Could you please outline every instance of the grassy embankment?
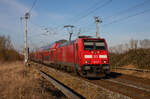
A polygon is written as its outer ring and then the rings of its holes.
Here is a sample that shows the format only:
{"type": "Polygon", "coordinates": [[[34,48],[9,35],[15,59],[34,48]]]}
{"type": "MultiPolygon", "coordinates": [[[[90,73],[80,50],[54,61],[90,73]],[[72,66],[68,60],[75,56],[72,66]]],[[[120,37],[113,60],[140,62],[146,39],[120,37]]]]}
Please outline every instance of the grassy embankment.
{"type": "Polygon", "coordinates": [[[0,36],[0,62],[8,62],[13,61],[22,60],[22,55],[21,55],[14,49],[9,36],[8,37],[4,36],[0,36]]]}
{"type": "Polygon", "coordinates": [[[114,67],[118,66],[119,67],[130,65],[134,65],[136,68],[141,69],[150,69],[150,51],[149,47],[148,49],[138,48],[140,49],[133,49],[128,51],[124,53],[110,53],[110,58],[111,66],[114,67]]]}
{"type": "Polygon", "coordinates": [[[22,62],[14,62],[12,63],[4,63],[0,65],[0,99],[59,99],[65,99],[65,96],[57,89],[50,83],[48,82],[40,76],[36,69],[32,68],[33,67],[28,68],[24,66],[22,62]]]}

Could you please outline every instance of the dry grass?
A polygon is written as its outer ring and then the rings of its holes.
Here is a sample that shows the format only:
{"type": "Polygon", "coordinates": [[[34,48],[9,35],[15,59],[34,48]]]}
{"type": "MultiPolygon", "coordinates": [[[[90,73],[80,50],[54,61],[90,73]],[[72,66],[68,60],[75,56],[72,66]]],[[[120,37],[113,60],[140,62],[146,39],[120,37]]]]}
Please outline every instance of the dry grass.
{"type": "Polygon", "coordinates": [[[117,67],[115,66],[119,67],[126,66],[132,64],[137,68],[140,69],[150,69],[150,48],[146,49],[139,48],[137,49],[132,49],[126,52],[122,53],[110,53],[110,63],[112,67],[117,67]]]}
{"type": "Polygon", "coordinates": [[[64,99],[65,97],[64,95],[48,82],[43,79],[37,72],[36,70],[30,67],[30,68],[25,67],[21,62],[15,62],[13,63],[6,63],[0,64],[0,99],[64,99]]]}
{"type": "Polygon", "coordinates": [[[0,61],[6,62],[4,61],[10,62],[11,61],[22,60],[23,58],[23,56],[16,51],[13,46],[11,42],[10,36],[5,37],[7,36],[1,36],[0,34],[0,61]]]}
{"type": "Polygon", "coordinates": [[[104,88],[97,85],[91,83],[78,77],[70,75],[70,74],[63,72],[62,72],[58,70],[52,69],[54,68],[48,69],[47,67],[43,67],[42,70],[46,72],[52,76],[56,79],[61,82],[65,85],[72,89],[76,92],[83,96],[87,99],[127,99],[129,98],[125,96],[115,92],[110,91],[104,88]]]}

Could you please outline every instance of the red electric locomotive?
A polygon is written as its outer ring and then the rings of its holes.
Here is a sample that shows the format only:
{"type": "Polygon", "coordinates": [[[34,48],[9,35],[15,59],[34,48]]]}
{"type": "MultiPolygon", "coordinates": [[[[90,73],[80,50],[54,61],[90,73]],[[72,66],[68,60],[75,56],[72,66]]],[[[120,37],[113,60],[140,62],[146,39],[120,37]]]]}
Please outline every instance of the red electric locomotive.
{"type": "Polygon", "coordinates": [[[106,75],[110,73],[110,69],[108,53],[107,48],[107,44],[105,40],[106,39],[98,38],[80,37],[76,39],[76,40],[68,42],[60,43],[54,43],[52,48],[52,46],[45,50],[43,50],[43,58],[41,61],[45,63],[45,62],[48,63],[57,64],[54,66],[58,66],[62,68],[62,67],[69,68],[76,70],[77,73],[84,77],[100,77],[106,75]]]}

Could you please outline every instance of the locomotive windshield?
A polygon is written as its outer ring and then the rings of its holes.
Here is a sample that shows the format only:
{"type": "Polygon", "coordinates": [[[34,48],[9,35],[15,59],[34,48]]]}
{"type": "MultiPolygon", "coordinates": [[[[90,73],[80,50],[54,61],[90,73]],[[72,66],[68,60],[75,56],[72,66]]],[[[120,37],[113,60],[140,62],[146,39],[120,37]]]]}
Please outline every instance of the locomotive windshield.
{"type": "Polygon", "coordinates": [[[105,44],[104,40],[83,40],[84,48],[84,50],[105,50],[105,44]]]}

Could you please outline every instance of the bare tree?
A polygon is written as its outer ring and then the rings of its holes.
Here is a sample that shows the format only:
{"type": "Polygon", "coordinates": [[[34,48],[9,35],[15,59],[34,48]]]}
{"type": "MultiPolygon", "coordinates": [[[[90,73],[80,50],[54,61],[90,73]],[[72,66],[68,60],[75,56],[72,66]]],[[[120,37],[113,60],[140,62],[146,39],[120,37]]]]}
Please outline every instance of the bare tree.
{"type": "Polygon", "coordinates": [[[123,44],[119,44],[117,47],[119,53],[123,53],[123,44]]]}
{"type": "Polygon", "coordinates": [[[137,49],[138,47],[138,40],[135,40],[131,39],[129,43],[130,44],[130,48],[133,49],[137,49]]]}
{"type": "Polygon", "coordinates": [[[134,48],[137,49],[138,47],[138,40],[134,40],[134,48]]]}
{"type": "Polygon", "coordinates": [[[139,42],[141,48],[150,48],[150,40],[146,39],[142,40],[140,40],[140,44],[139,42]]]}
{"type": "Polygon", "coordinates": [[[129,50],[129,46],[126,42],[124,45],[125,51],[128,51],[129,50]]]}

